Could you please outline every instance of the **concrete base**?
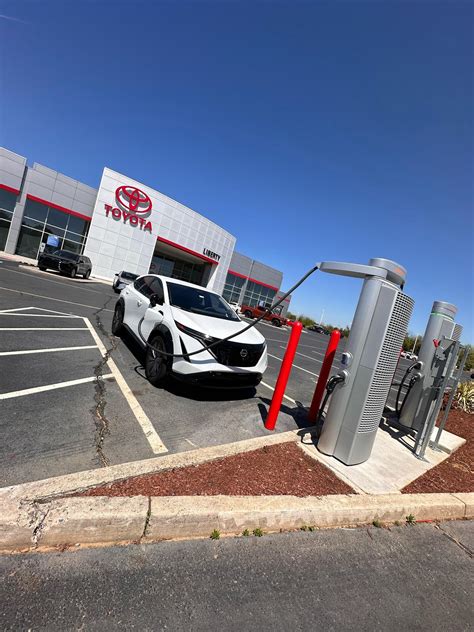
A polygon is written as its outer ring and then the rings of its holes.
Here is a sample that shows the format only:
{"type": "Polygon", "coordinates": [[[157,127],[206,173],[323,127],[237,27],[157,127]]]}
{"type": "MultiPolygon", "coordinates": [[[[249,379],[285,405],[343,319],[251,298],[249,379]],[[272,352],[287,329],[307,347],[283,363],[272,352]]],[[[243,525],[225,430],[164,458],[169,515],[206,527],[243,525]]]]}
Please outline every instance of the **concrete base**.
{"type": "MultiPolygon", "coordinates": [[[[396,493],[426,472],[446,459],[450,453],[456,450],[465,443],[465,439],[443,430],[440,442],[440,451],[435,451],[430,448],[426,449],[425,460],[417,459],[412,451],[414,444],[414,439],[400,431],[385,425],[378,430],[371,457],[365,462],[359,465],[347,466],[333,457],[325,455],[318,451],[313,443],[304,438],[303,442],[299,444],[305,452],[331,469],[335,474],[359,493],[376,494],[396,493]]],[[[433,441],[438,429],[434,428],[432,437],[433,441]]]]}

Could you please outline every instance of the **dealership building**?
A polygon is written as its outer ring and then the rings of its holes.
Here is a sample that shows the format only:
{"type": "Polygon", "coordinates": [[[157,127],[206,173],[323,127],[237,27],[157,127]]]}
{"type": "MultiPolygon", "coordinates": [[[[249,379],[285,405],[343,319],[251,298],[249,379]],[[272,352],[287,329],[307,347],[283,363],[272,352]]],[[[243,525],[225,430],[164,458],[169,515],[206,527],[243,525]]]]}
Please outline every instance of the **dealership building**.
{"type": "MultiPolygon", "coordinates": [[[[155,273],[199,284],[222,294],[229,302],[254,305],[271,303],[279,294],[283,276],[281,272],[235,251],[236,238],[223,228],[193,210],[140,182],[105,167],[97,190],[38,163],[28,166],[26,158],[4,148],[0,148],[0,251],[35,260],[45,248],[59,248],[88,256],[92,262],[92,276],[111,280],[118,271],[125,270],[138,274],[155,273]]],[[[283,314],[288,310],[288,299],[284,304],[283,314]]]]}

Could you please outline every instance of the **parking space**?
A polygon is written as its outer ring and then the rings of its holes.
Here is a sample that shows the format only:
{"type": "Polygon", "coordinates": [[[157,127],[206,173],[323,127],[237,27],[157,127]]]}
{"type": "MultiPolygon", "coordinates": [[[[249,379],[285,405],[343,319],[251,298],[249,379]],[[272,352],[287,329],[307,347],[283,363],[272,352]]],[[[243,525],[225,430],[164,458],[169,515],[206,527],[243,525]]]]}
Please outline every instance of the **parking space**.
{"type": "MultiPolygon", "coordinates": [[[[173,380],[163,389],[153,388],[144,377],[142,349],[128,335],[120,340],[110,335],[111,320],[117,296],[108,284],[91,281],[73,280],[6,263],[0,266],[0,470],[1,486],[158,456],[162,454],[227,443],[266,434],[263,423],[273,392],[290,331],[264,323],[256,325],[268,342],[269,366],[259,387],[251,391],[212,391],[188,386],[173,380]]],[[[306,331],[302,334],[277,426],[277,432],[307,425],[306,414],[319,374],[328,340],[328,336],[306,331]]],[[[402,360],[396,375],[402,376],[408,361],[402,360]]],[[[345,345],[344,338],[340,344],[341,351],[345,345]]],[[[331,372],[339,370],[337,362],[331,372]]]]}

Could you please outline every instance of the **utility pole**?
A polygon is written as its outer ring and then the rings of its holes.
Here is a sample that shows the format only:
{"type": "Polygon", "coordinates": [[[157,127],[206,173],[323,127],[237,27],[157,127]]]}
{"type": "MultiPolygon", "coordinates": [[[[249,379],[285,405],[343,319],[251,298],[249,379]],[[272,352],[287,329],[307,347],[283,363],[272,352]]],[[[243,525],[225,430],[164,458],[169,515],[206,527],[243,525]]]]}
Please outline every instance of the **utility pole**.
{"type": "Polygon", "coordinates": [[[320,319],[318,324],[321,325],[324,317],[325,311],[325,309],[323,308],[320,319]]]}
{"type": "Polygon", "coordinates": [[[411,353],[414,354],[415,349],[419,336],[417,335],[415,339],[415,340],[412,351],[411,353]]]}

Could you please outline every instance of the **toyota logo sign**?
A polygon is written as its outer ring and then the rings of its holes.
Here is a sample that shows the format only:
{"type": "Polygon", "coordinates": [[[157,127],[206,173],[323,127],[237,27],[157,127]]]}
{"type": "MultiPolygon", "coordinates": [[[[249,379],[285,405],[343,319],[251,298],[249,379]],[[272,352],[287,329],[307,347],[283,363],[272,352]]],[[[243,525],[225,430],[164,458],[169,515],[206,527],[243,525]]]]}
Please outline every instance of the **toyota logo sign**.
{"type": "Polygon", "coordinates": [[[116,221],[122,221],[152,234],[152,223],[145,218],[150,215],[152,208],[152,202],[149,196],[143,191],[131,185],[123,185],[116,189],[115,196],[117,208],[105,203],[105,213],[107,217],[111,217],[116,221]]]}
{"type": "Polygon", "coordinates": [[[124,185],[116,188],[116,199],[118,204],[127,210],[133,213],[143,215],[147,214],[151,211],[152,205],[150,197],[144,192],[137,188],[130,186],[124,185]]]}

